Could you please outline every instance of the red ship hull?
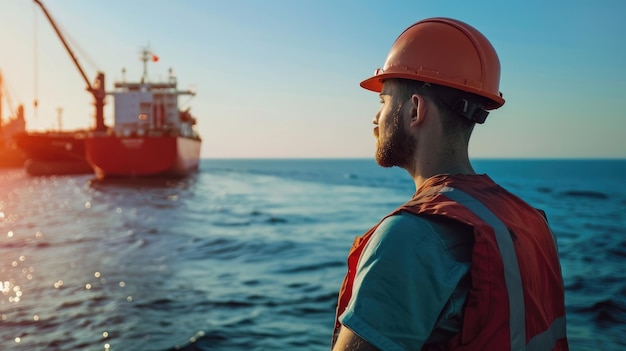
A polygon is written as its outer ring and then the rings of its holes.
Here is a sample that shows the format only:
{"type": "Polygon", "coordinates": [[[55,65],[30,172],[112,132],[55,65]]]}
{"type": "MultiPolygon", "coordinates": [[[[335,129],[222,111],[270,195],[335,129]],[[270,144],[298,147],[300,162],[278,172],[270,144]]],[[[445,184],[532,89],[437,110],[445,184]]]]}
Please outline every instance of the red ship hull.
{"type": "Polygon", "coordinates": [[[19,149],[23,151],[26,160],[25,167],[28,173],[34,175],[54,175],[83,174],[92,173],[93,171],[86,159],[85,150],[85,134],[81,132],[48,132],[44,133],[19,133],[13,136],[13,138],[19,149]]]}
{"type": "Polygon", "coordinates": [[[0,168],[21,167],[23,167],[25,161],[25,157],[23,153],[15,144],[7,145],[3,145],[2,140],[0,140],[0,168]]]}
{"type": "Polygon", "coordinates": [[[86,138],[85,142],[87,158],[98,178],[127,177],[181,177],[197,171],[199,167],[199,162],[201,141],[198,139],[175,136],[154,136],[132,137],[100,136],[91,136],[86,138]]]}

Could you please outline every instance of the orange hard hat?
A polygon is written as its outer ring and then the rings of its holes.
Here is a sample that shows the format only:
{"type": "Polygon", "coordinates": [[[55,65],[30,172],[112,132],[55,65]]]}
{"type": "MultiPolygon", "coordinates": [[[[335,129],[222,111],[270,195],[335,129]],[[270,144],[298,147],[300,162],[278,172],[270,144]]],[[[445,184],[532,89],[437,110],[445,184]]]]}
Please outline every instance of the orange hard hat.
{"type": "Polygon", "coordinates": [[[475,94],[489,99],[484,109],[496,109],[502,106],[505,101],[499,91],[500,69],[500,64],[496,51],[486,37],[473,27],[463,22],[447,18],[430,18],[418,22],[406,29],[396,40],[392,46],[382,69],[377,69],[375,75],[361,82],[361,87],[379,93],[382,89],[382,83],[384,79],[393,78],[400,78],[421,81],[448,87],[475,94]]]}

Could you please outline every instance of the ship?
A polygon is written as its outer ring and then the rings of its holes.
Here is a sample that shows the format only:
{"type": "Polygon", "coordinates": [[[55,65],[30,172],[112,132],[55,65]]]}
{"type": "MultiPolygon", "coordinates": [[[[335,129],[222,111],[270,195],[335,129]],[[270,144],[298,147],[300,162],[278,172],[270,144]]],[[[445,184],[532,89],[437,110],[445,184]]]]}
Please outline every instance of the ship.
{"type": "Polygon", "coordinates": [[[9,98],[9,94],[5,94],[5,89],[6,91],[1,72],[0,74],[0,167],[5,168],[22,167],[25,161],[25,157],[22,151],[18,148],[14,138],[16,134],[24,132],[25,128],[24,109],[23,105],[19,105],[16,112],[13,111],[11,101],[9,98]],[[5,95],[7,100],[12,117],[6,120],[3,117],[3,102],[5,95]]]}
{"type": "MultiPolygon", "coordinates": [[[[49,175],[65,175],[86,174],[93,173],[93,170],[87,161],[85,153],[85,130],[64,130],[60,127],[58,130],[36,131],[26,131],[23,127],[22,130],[13,134],[12,137],[13,143],[22,155],[23,159],[20,165],[23,166],[28,174],[36,176],[49,175]]],[[[23,120],[23,106],[20,106],[22,111],[17,114],[21,114],[23,120]]],[[[59,108],[59,122],[61,120],[59,108]]]]}
{"type": "MultiPolygon", "coordinates": [[[[46,175],[69,175],[93,173],[93,170],[87,161],[85,153],[85,144],[84,140],[86,135],[84,130],[53,130],[38,132],[26,131],[24,121],[20,124],[22,128],[12,134],[12,146],[19,150],[22,159],[18,166],[23,166],[28,174],[37,176],[46,175]]],[[[24,119],[23,106],[19,105],[17,117],[11,122],[15,123],[24,119]]]]}
{"type": "Polygon", "coordinates": [[[156,56],[145,47],[140,54],[143,65],[143,75],[138,82],[119,81],[114,83],[115,91],[106,94],[112,95],[114,99],[114,124],[104,132],[95,131],[88,134],[85,140],[87,158],[98,178],[141,177],[183,177],[198,170],[200,157],[201,139],[195,128],[196,120],[192,115],[189,108],[182,110],[179,105],[179,95],[194,95],[194,91],[177,89],[177,79],[170,68],[167,82],[150,82],[147,73],[148,63],[155,61],[156,56]]]}
{"type": "Polygon", "coordinates": [[[63,175],[92,174],[93,170],[91,166],[87,161],[85,150],[85,141],[86,131],[80,130],[78,131],[56,131],[34,132],[23,132],[15,134],[13,137],[17,146],[23,153],[25,157],[23,165],[27,173],[34,176],[53,175],[63,175]]]}
{"type": "MultiPolygon", "coordinates": [[[[3,115],[3,104],[5,88],[3,82],[2,76],[0,73],[0,167],[5,168],[22,167],[25,161],[25,156],[22,150],[18,148],[15,138],[16,135],[25,132],[24,106],[20,104],[17,108],[16,112],[12,111],[12,107],[9,102],[9,107],[13,116],[5,121],[3,115]]],[[[7,93],[7,102],[10,101],[7,93]]]]}
{"type": "MultiPolygon", "coordinates": [[[[25,169],[27,173],[37,176],[44,175],[60,175],[93,174],[93,170],[87,160],[85,152],[85,138],[87,130],[62,130],[59,125],[59,130],[35,131],[28,131],[23,129],[19,132],[14,134],[12,138],[14,144],[20,151],[24,158],[21,163],[25,169]]],[[[52,21],[46,9],[40,1],[36,0],[35,3],[39,5],[48,19],[52,21]]],[[[72,52],[71,54],[74,61],[78,66],[78,62],[72,52]]],[[[53,26],[57,34],[61,35],[55,24],[53,26]]],[[[81,67],[79,67],[84,78],[87,79],[81,67]]],[[[66,41],[63,43],[69,51],[66,41]]]]}
{"type": "Polygon", "coordinates": [[[99,179],[117,177],[181,177],[197,171],[199,167],[201,139],[195,129],[196,120],[188,109],[180,110],[178,97],[182,95],[196,95],[191,91],[182,91],[177,89],[177,80],[171,70],[167,82],[150,82],[147,75],[147,65],[149,60],[157,57],[147,48],[142,49],[141,56],[144,66],[143,74],[139,82],[120,81],[114,84],[115,89],[111,92],[105,92],[105,74],[99,71],[92,84],[74,53],[54,20],[40,0],[33,0],[42,10],[87,85],[87,91],[93,96],[95,112],[95,126],[84,133],[72,133],[70,141],[76,142],[75,156],[83,156],[90,169],[99,179]],[[104,122],[104,112],[105,98],[108,94],[114,97],[114,126],[106,126],[104,122]]]}

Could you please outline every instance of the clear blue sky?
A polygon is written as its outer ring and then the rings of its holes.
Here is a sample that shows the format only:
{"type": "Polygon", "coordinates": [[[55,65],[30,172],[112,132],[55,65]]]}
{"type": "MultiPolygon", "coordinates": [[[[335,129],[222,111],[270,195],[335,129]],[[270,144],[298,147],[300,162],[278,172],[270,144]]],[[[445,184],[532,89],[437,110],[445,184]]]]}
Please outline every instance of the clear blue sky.
{"type": "MultiPolygon", "coordinates": [[[[142,45],[148,44],[161,60],[149,67],[150,78],[164,79],[170,66],[178,77],[180,88],[195,88],[198,95],[187,103],[199,121],[198,130],[204,139],[201,157],[372,157],[375,143],[371,121],[378,108],[378,96],[359,87],[358,83],[383,64],[389,48],[401,31],[416,21],[433,16],[453,17],[473,25],[488,37],[499,54],[502,66],[501,90],[507,102],[504,107],[491,113],[486,124],[476,128],[469,150],[473,158],[494,157],[626,157],[626,109],[623,102],[626,89],[626,28],[622,24],[626,2],[618,0],[595,1],[455,1],[281,0],[219,1],[111,0],[105,1],[43,0],[72,43],[91,81],[99,68],[106,73],[108,90],[126,67],[128,80],[138,79],[142,73],[138,53],[142,45]]],[[[92,101],[79,74],[40,10],[30,0],[1,0],[0,5],[0,66],[15,104],[25,102],[29,129],[57,128],[57,107],[63,107],[63,125],[65,129],[91,126],[93,122],[92,101]],[[32,102],[37,95],[40,105],[35,115],[32,102]]],[[[105,112],[110,124],[112,111],[110,101],[105,112]]]]}

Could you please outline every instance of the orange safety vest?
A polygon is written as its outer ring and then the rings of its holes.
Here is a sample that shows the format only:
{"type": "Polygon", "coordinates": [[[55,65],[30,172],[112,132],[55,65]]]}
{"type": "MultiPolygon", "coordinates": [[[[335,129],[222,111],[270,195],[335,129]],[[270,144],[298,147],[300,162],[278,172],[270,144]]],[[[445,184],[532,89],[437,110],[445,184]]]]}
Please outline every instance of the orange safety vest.
{"type": "MultiPolygon", "coordinates": [[[[473,228],[474,242],[470,272],[472,283],[463,311],[462,331],[443,344],[426,344],[422,350],[496,350],[500,351],[537,350],[568,350],[565,315],[563,283],[555,240],[542,213],[496,184],[486,175],[441,175],[427,179],[412,199],[385,217],[404,211],[422,216],[442,216],[468,225],[473,228]]],[[[352,288],[359,258],[368,241],[380,223],[356,239],[348,256],[348,271],[340,291],[335,323],[333,343],[340,327],[338,317],[345,311],[352,294],[352,288]]]]}

